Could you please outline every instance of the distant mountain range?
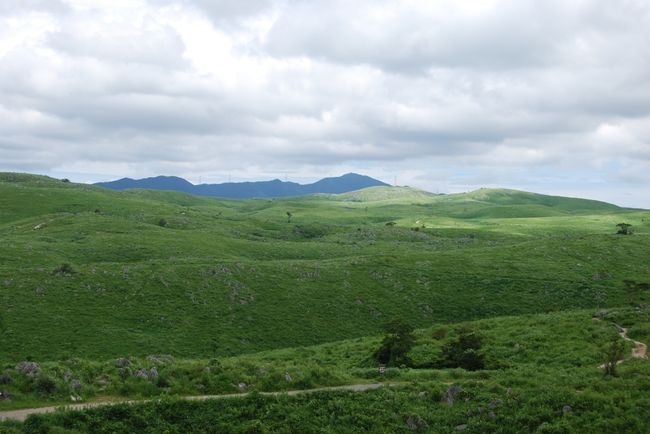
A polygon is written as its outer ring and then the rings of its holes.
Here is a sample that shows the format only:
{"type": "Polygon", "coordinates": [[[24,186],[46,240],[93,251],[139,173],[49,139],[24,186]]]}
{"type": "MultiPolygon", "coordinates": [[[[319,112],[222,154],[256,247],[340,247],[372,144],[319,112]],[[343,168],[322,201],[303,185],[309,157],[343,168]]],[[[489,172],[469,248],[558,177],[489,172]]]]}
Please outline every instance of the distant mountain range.
{"type": "Polygon", "coordinates": [[[162,176],[140,179],[123,178],[115,181],[95,183],[95,185],[117,190],[131,189],[135,188],[186,192],[195,195],[241,199],[248,198],[264,198],[298,196],[316,193],[344,193],[369,187],[378,186],[387,186],[388,184],[370,177],[353,173],[349,173],[338,177],[325,178],[311,184],[300,184],[292,182],[286,182],[276,179],[270,181],[248,182],[233,182],[217,184],[203,184],[195,185],[180,177],[168,176],[162,176]]]}

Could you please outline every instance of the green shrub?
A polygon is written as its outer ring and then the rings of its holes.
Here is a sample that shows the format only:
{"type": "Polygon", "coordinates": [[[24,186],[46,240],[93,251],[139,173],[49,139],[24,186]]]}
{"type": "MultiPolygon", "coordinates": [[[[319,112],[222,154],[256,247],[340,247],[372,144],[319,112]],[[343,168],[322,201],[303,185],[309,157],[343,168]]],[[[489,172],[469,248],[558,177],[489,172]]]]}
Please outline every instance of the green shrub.
{"type": "Polygon", "coordinates": [[[46,396],[53,394],[57,390],[57,386],[55,381],[51,378],[44,374],[40,374],[36,379],[34,385],[34,389],[40,394],[46,396]]]}
{"type": "Polygon", "coordinates": [[[449,342],[443,346],[442,357],[442,366],[449,368],[460,368],[468,370],[478,370],[484,368],[484,356],[481,351],[483,340],[483,336],[471,329],[467,328],[463,328],[460,332],[457,338],[449,342]]]}
{"type": "Polygon", "coordinates": [[[53,270],[53,274],[62,275],[72,275],[76,273],[76,272],[73,268],[69,263],[63,263],[62,265],[53,270]]]}

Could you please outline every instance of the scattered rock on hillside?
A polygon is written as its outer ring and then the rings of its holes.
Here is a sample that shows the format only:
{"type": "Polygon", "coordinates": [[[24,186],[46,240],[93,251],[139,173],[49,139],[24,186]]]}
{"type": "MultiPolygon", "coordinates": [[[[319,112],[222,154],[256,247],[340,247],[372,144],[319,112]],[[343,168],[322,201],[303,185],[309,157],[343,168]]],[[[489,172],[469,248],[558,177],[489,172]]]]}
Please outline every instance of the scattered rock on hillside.
{"type": "Polygon", "coordinates": [[[147,370],[143,368],[144,369],[140,369],[135,372],[134,375],[137,378],[147,379],[149,378],[149,374],[147,370]]]}
{"type": "Polygon", "coordinates": [[[463,389],[459,386],[455,385],[451,385],[443,395],[441,401],[446,402],[449,406],[453,405],[454,401],[458,398],[463,391],[463,389]]]}
{"type": "Polygon", "coordinates": [[[172,363],[174,361],[174,357],[170,355],[166,354],[162,354],[164,355],[150,355],[147,357],[147,361],[155,365],[163,365],[168,363],[172,363]]]}
{"type": "Polygon", "coordinates": [[[246,383],[239,383],[238,386],[240,392],[245,392],[247,390],[247,386],[246,383]]]}
{"type": "Polygon", "coordinates": [[[488,406],[490,409],[494,409],[501,406],[502,405],[502,401],[499,399],[492,399],[488,405],[488,406]]]}
{"type": "Polygon", "coordinates": [[[12,395],[5,391],[0,391],[0,401],[7,401],[11,400],[12,396],[12,395]]]}
{"type": "Polygon", "coordinates": [[[411,431],[426,431],[429,427],[427,422],[418,415],[409,415],[406,419],[406,423],[408,427],[411,431]]]}
{"type": "Polygon", "coordinates": [[[155,380],[158,378],[159,374],[156,367],[154,367],[148,370],[145,368],[138,369],[133,375],[137,378],[140,378],[148,380],[155,380]]]}
{"type": "Polygon", "coordinates": [[[600,319],[602,319],[608,316],[610,312],[606,309],[602,309],[595,313],[594,317],[600,319]]]}
{"type": "Polygon", "coordinates": [[[285,372],[285,380],[290,383],[291,381],[292,383],[292,378],[288,372],[285,372]]]}
{"type": "Polygon", "coordinates": [[[66,382],[70,381],[73,375],[71,371],[66,371],[63,376],[65,382],[66,380],[66,382]]]}
{"type": "Polygon", "coordinates": [[[38,363],[29,361],[25,361],[18,363],[15,368],[21,373],[29,376],[33,376],[37,375],[40,371],[40,367],[38,363]]]}
{"type": "Polygon", "coordinates": [[[75,379],[73,379],[70,384],[70,388],[77,391],[81,389],[83,387],[81,382],[79,380],[75,379]]]}
{"type": "Polygon", "coordinates": [[[568,415],[572,413],[572,407],[569,405],[564,405],[562,409],[563,416],[564,415],[568,415]]]}
{"type": "Polygon", "coordinates": [[[466,424],[460,424],[462,425],[457,425],[455,428],[456,431],[463,431],[467,429],[468,427],[468,425],[466,424]]]}
{"type": "Polygon", "coordinates": [[[4,374],[0,375],[0,384],[2,385],[6,385],[11,383],[13,379],[12,379],[11,375],[7,373],[2,373],[4,374]]]}
{"type": "Polygon", "coordinates": [[[130,365],[130,361],[128,359],[124,358],[118,358],[115,362],[115,366],[119,368],[123,368],[128,366],[130,365]]]}

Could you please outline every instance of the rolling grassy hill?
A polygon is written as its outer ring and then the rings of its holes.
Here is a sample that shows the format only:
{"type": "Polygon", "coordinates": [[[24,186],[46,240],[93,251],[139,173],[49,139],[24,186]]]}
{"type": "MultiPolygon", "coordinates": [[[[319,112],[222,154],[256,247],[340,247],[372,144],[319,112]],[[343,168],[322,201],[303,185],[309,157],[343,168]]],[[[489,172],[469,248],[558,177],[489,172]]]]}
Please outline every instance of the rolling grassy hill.
{"type": "Polygon", "coordinates": [[[643,432],[650,411],[645,398],[649,364],[643,360],[624,362],[620,377],[604,379],[598,365],[603,362],[616,323],[628,327],[632,338],[650,341],[647,291],[630,292],[622,281],[650,282],[650,213],[589,200],[555,197],[517,191],[485,189],[463,194],[436,195],[405,187],[376,187],[338,195],[327,194],[271,200],[227,200],[192,196],[184,193],[144,190],[115,191],[33,175],[4,173],[0,177],[0,391],[11,399],[0,400],[0,410],[69,401],[71,393],[90,400],[105,397],[141,397],[238,392],[240,384],[253,391],[272,391],[388,380],[394,387],[365,393],[323,392],[310,397],[254,396],[239,401],[195,403],[172,401],[33,417],[24,424],[0,423],[0,432],[127,432],[137,426],[141,432],[184,432],[217,427],[224,432],[297,430],[350,433],[357,429],[403,432],[431,429],[440,432],[547,432],[643,432]],[[381,378],[370,355],[379,344],[383,324],[399,316],[419,328],[411,355],[414,368],[392,368],[381,378]],[[437,367],[442,348],[468,326],[484,335],[485,369],[475,372],[437,367]],[[462,400],[452,406],[442,403],[446,389],[454,383],[463,389],[462,400]],[[34,359],[41,367],[38,376],[20,373],[18,362],[34,359]],[[616,235],[617,222],[633,224],[632,236],[616,235]],[[147,377],[154,367],[156,378],[147,377]]]}
{"type": "Polygon", "coordinates": [[[648,264],[650,213],[586,200],[550,197],[506,190],[483,190],[466,194],[438,196],[410,189],[382,187],[336,196],[314,196],[278,200],[216,200],[172,192],[133,190],[119,192],[29,175],[0,174],[0,304],[4,327],[0,360],[57,360],[72,356],[98,358],[166,353],[181,357],[212,357],[326,342],[375,334],[389,318],[402,315],[421,328],[436,323],[577,308],[616,306],[627,302],[622,280],[650,281],[648,264]],[[634,236],[615,236],[615,224],[623,220],[634,225],[634,236]]]}

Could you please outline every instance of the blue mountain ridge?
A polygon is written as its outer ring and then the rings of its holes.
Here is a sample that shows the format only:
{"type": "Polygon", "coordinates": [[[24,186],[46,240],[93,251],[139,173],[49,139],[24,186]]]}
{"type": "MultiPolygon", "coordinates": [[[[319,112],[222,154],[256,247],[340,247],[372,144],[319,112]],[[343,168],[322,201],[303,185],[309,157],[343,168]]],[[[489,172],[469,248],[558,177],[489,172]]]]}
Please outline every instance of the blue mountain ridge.
{"type": "Polygon", "coordinates": [[[338,194],[374,186],[387,186],[388,184],[367,176],[354,173],[349,173],[341,176],[325,178],[311,184],[300,184],[293,182],[287,182],[276,179],[269,181],[245,182],[233,182],[217,184],[203,184],[195,185],[182,178],[173,176],[162,176],[140,179],[123,178],[115,181],[97,183],[93,185],[119,190],[138,188],[146,189],[176,191],[205,196],[241,199],[250,198],[267,198],[297,196],[319,193],[331,193],[338,194]]]}

